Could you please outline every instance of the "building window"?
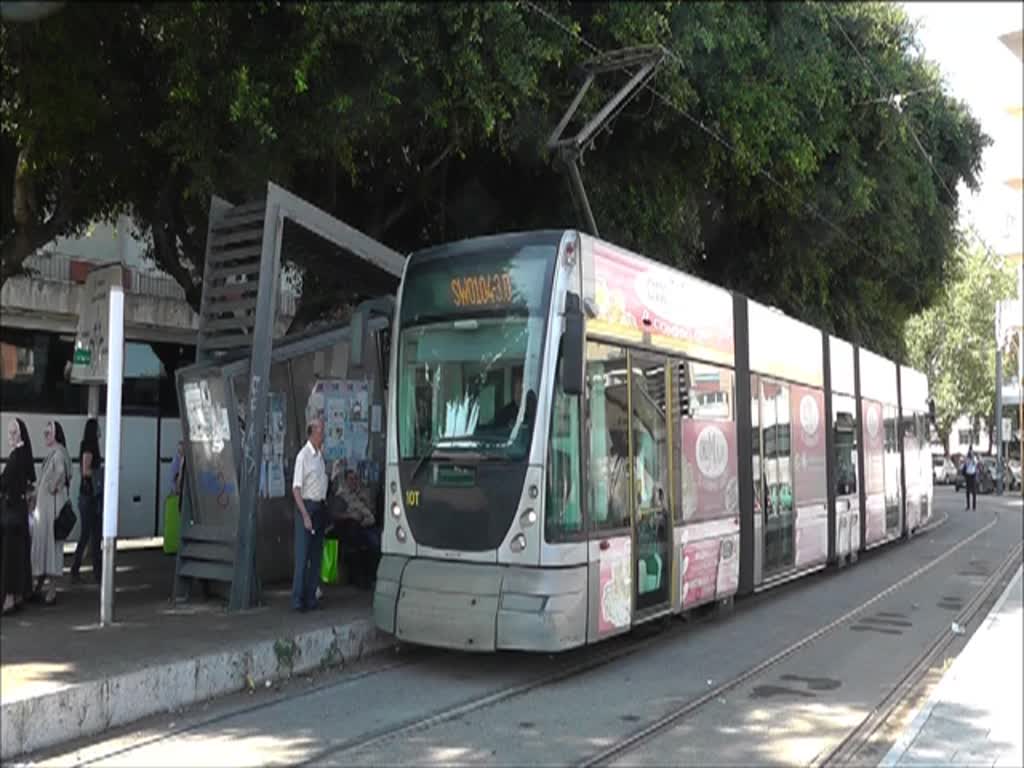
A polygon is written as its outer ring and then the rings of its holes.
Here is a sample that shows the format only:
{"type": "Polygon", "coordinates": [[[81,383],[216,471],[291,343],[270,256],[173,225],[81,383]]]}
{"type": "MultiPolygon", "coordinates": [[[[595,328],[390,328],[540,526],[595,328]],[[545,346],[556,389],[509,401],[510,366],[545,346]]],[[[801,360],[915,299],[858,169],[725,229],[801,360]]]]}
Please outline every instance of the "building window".
{"type": "Polygon", "coordinates": [[[73,344],[71,337],[62,337],[55,333],[3,328],[0,332],[0,375],[2,410],[10,412],[71,414],[84,412],[87,406],[87,387],[72,383],[69,378],[73,344]]]}
{"type": "Polygon", "coordinates": [[[971,445],[972,442],[971,437],[971,430],[959,430],[958,437],[958,443],[961,445],[971,445]]]}
{"type": "MultiPolygon", "coordinates": [[[[69,380],[74,342],[72,337],[49,332],[2,328],[0,332],[0,401],[4,412],[71,414],[87,414],[89,385],[74,383],[69,380]]],[[[195,361],[195,349],[190,345],[151,343],[130,341],[125,344],[125,364],[122,397],[123,412],[176,418],[179,414],[174,379],[176,370],[195,361]]],[[[105,413],[106,386],[100,384],[100,413],[105,413]]]]}

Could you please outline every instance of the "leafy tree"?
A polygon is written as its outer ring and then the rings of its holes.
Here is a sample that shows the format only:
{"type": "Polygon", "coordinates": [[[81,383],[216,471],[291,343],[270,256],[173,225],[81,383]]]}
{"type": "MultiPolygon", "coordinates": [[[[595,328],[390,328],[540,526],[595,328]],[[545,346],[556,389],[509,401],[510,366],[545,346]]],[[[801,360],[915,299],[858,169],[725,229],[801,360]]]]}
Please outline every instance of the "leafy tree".
{"type": "MultiPolygon", "coordinates": [[[[499,230],[572,225],[577,221],[563,177],[543,148],[548,134],[575,92],[575,66],[599,50],[660,43],[671,52],[650,91],[639,96],[586,156],[583,172],[602,236],[766,302],[885,354],[901,355],[904,321],[936,300],[957,244],[957,203],[944,188],[975,187],[985,138],[964,105],[944,94],[936,69],[915,52],[915,31],[898,5],[784,3],[411,3],[194,3],[71,5],[42,23],[3,27],[3,105],[4,179],[0,202],[4,278],[53,235],[75,233],[92,220],[129,209],[152,240],[152,257],[198,302],[209,196],[214,193],[236,201],[257,197],[270,178],[399,250],[499,230]],[[911,93],[898,113],[885,99],[892,92],[911,93]],[[935,173],[921,154],[911,130],[932,154],[935,173]]],[[[356,297],[341,271],[296,258],[304,287],[298,323],[314,319],[356,297]]],[[[583,108],[592,110],[626,79],[593,89],[583,108]]]]}
{"type": "Polygon", "coordinates": [[[910,364],[928,375],[932,395],[936,404],[936,427],[943,444],[947,446],[953,423],[962,416],[968,416],[976,434],[982,422],[990,426],[994,424],[995,396],[995,357],[996,347],[994,323],[996,303],[1014,293],[1014,276],[1004,261],[980,247],[960,249],[955,256],[956,276],[942,291],[939,302],[908,321],[906,341],[910,364]]]}

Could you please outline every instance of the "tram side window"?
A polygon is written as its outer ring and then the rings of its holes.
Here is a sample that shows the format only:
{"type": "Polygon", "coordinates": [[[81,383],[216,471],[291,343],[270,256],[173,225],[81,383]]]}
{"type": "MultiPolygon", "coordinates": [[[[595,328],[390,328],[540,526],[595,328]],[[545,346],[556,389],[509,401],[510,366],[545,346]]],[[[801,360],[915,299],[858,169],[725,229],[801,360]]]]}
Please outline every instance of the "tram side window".
{"type": "Polygon", "coordinates": [[[688,415],[694,419],[705,420],[719,420],[730,421],[734,419],[734,373],[730,369],[692,361],[688,361],[685,365],[687,369],[688,389],[688,415]]]}
{"type": "Polygon", "coordinates": [[[559,363],[552,409],[546,496],[545,537],[549,543],[573,539],[583,532],[583,520],[580,495],[580,422],[579,397],[566,395],[562,390],[562,371],[559,363]]]}
{"type": "Polygon", "coordinates": [[[761,418],[760,379],[755,373],[751,378],[751,457],[753,486],[754,514],[762,514],[766,503],[763,492],[766,487],[763,474],[761,418]]]}
{"type": "Polygon", "coordinates": [[[897,416],[896,406],[886,405],[883,409],[885,447],[884,462],[884,484],[886,515],[886,529],[890,532],[898,528],[900,524],[900,455],[898,439],[897,416]]]}
{"type": "Polygon", "coordinates": [[[769,517],[779,514],[788,514],[792,512],[793,506],[790,429],[789,384],[762,379],[762,438],[764,465],[762,474],[763,494],[769,517]]]}
{"type": "Polygon", "coordinates": [[[633,375],[632,403],[633,409],[632,431],[634,457],[634,499],[640,517],[642,511],[653,509],[663,511],[668,509],[667,489],[668,485],[668,428],[666,414],[666,387],[665,362],[663,358],[635,353],[630,357],[633,375]]]}
{"type": "Polygon", "coordinates": [[[626,352],[621,348],[588,342],[586,369],[590,433],[588,463],[589,512],[593,530],[615,530],[628,527],[630,523],[629,494],[627,376],[626,352]]]}
{"type": "Polygon", "coordinates": [[[840,496],[857,494],[857,453],[858,449],[857,438],[858,433],[855,413],[856,409],[854,398],[835,394],[833,402],[834,462],[836,468],[835,477],[835,493],[840,496]]]}

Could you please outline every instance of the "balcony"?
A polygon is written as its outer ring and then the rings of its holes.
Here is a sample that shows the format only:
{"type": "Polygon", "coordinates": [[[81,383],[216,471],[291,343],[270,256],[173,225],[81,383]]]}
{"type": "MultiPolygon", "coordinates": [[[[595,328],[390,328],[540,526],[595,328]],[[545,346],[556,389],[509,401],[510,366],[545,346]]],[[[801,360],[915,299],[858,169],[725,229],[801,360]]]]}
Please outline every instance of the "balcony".
{"type": "MultiPolygon", "coordinates": [[[[90,270],[111,264],[111,260],[83,258],[54,250],[38,252],[25,261],[30,275],[9,278],[0,291],[0,310],[4,323],[12,326],[72,334],[76,332],[81,291],[90,270]]],[[[194,344],[198,325],[198,316],[186,301],[184,291],[176,281],[160,271],[126,267],[126,333],[131,337],[194,344]]],[[[295,292],[288,288],[281,288],[278,304],[277,330],[282,334],[294,316],[297,302],[295,292]]]]}

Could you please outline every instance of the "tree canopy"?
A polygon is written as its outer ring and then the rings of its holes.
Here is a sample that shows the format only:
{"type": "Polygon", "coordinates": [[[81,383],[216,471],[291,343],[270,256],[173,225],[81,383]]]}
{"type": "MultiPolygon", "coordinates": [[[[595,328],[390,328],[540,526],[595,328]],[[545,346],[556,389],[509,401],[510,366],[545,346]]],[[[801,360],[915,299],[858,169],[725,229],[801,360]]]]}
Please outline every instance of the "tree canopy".
{"type": "MultiPolygon", "coordinates": [[[[976,435],[984,422],[990,429],[995,423],[995,364],[996,342],[994,321],[997,303],[1015,293],[1014,277],[1006,262],[976,246],[959,249],[953,257],[953,277],[940,293],[939,300],[926,310],[910,319],[907,324],[907,347],[910,365],[928,374],[931,394],[936,403],[936,428],[943,445],[947,445],[952,427],[961,416],[967,416],[976,435]]],[[[1016,370],[1016,351],[1012,350],[1004,361],[1004,370],[1009,374],[1016,370]]]]}
{"type": "MultiPolygon", "coordinates": [[[[400,251],[468,235],[578,223],[567,185],[543,144],[578,87],[577,66],[597,51],[660,43],[671,53],[649,90],[635,99],[585,157],[584,178],[603,237],[736,290],[885,354],[901,355],[904,322],[936,301],[957,251],[957,185],[975,188],[986,138],[964,104],[944,92],[937,69],[919,54],[913,24],[895,3],[475,3],[73,3],[40,23],[3,26],[2,175],[0,198],[3,276],[14,273],[28,255],[57,235],[78,233],[93,220],[129,210],[152,240],[152,257],[198,303],[209,197],[214,193],[239,202],[260,195],[271,179],[400,251]],[[934,172],[916,142],[931,154],[934,172]]],[[[321,296],[350,299],[341,275],[306,264],[321,296]]],[[[593,109],[626,80],[624,73],[595,88],[582,109],[593,109]]],[[[323,308],[307,289],[302,306],[323,308]]]]}

